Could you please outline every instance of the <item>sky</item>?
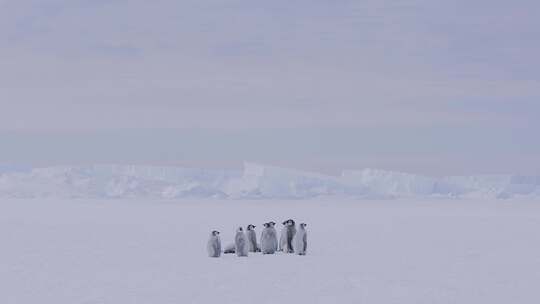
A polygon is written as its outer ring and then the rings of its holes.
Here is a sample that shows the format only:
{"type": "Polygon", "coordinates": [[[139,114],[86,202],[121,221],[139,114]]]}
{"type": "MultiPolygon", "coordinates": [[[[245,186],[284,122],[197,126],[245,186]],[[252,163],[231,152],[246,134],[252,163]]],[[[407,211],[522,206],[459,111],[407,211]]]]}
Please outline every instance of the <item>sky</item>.
{"type": "Polygon", "coordinates": [[[378,168],[434,175],[494,173],[540,174],[540,1],[459,0],[447,1],[421,0],[276,0],[272,1],[234,0],[0,0],[0,165],[19,164],[38,166],[116,163],[231,168],[239,167],[244,160],[335,174],[344,169],[378,168]]]}

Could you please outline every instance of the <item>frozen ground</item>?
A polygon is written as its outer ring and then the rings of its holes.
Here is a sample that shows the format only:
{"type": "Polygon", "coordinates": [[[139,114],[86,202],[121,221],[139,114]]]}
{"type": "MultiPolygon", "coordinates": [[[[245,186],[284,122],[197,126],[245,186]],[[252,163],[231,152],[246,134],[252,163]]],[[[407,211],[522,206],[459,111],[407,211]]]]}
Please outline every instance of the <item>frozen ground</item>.
{"type": "Polygon", "coordinates": [[[291,201],[247,200],[236,201],[211,199],[194,201],[90,200],[28,200],[4,199],[0,202],[0,303],[8,304],[141,303],[145,304],[180,303],[400,303],[540,303],[540,202],[520,200],[390,200],[368,201],[302,200],[291,201]],[[262,222],[270,220],[278,221],[290,217],[308,223],[309,251],[306,257],[279,254],[271,256],[251,255],[248,259],[229,255],[215,260],[206,256],[206,240],[211,229],[221,229],[223,243],[231,242],[236,225],[256,223],[259,235],[262,222]]]}

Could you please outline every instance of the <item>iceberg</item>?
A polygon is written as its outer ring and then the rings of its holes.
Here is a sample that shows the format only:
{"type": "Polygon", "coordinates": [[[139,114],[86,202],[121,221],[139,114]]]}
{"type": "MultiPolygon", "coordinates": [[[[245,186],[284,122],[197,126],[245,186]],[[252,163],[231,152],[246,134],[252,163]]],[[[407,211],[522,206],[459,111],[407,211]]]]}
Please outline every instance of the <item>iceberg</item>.
{"type": "Polygon", "coordinates": [[[434,194],[437,184],[437,179],[418,175],[405,173],[373,169],[365,169],[360,171],[348,170],[342,172],[341,178],[343,182],[353,186],[365,187],[377,193],[383,194],[396,197],[425,196],[434,194]]]}
{"type": "Polygon", "coordinates": [[[379,199],[384,198],[438,197],[463,198],[491,198],[506,199],[523,196],[532,197],[540,197],[540,177],[521,175],[490,175],[452,176],[439,178],[407,173],[374,169],[346,170],[339,176],[334,176],[298,170],[245,162],[242,170],[230,170],[186,168],[170,166],[134,166],[124,165],[64,166],[43,168],[23,169],[4,168],[0,173],[0,198],[141,198],[164,199],[201,198],[254,199],[262,198],[273,199],[304,199],[325,196],[379,199]]]}
{"type": "Polygon", "coordinates": [[[336,177],[315,173],[277,167],[269,166],[246,162],[244,165],[243,177],[231,180],[228,185],[225,192],[231,197],[238,198],[244,197],[255,198],[291,198],[295,199],[331,195],[365,195],[369,191],[363,187],[352,187],[343,183],[336,177]]]}

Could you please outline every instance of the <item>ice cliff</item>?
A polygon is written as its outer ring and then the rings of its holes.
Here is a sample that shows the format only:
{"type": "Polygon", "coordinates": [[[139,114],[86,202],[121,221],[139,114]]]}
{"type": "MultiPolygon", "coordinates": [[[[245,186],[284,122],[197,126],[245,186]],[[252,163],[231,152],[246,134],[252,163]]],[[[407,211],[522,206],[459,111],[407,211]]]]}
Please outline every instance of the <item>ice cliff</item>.
{"type": "Polygon", "coordinates": [[[27,168],[3,166],[0,172],[0,198],[151,198],[156,199],[203,198],[256,199],[260,198],[301,199],[323,196],[343,196],[360,198],[444,197],[457,198],[463,197],[508,199],[517,196],[527,196],[540,197],[540,176],[499,175],[454,176],[438,178],[406,173],[373,169],[355,170],[346,170],[339,176],[334,176],[245,162],[243,170],[215,170],[172,167],[111,165],[67,167],[27,168]]]}

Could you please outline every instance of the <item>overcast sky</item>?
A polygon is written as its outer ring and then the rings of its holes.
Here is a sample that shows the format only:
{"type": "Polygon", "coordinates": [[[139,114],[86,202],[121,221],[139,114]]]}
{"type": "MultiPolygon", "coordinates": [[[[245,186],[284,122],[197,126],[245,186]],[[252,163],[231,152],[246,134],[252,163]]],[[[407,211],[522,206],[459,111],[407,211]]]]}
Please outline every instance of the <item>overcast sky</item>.
{"type": "Polygon", "coordinates": [[[212,167],[238,167],[243,159],[336,174],[342,169],[373,167],[436,175],[507,172],[540,174],[540,1],[528,0],[507,1],[465,0],[286,0],[261,1],[245,0],[0,0],[0,164],[20,164],[43,165],[105,163],[167,164],[212,167]]]}

